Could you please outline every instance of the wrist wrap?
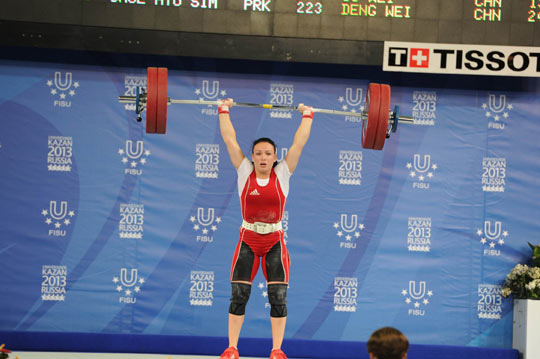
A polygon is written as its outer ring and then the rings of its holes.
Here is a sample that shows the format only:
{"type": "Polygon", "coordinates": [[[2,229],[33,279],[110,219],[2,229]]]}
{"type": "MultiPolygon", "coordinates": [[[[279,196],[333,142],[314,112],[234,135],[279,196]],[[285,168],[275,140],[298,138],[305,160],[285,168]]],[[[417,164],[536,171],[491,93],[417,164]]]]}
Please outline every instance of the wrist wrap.
{"type": "Polygon", "coordinates": [[[302,118],[309,118],[313,119],[314,115],[314,112],[312,108],[308,108],[310,109],[306,109],[303,111],[302,118]]]}
{"type": "Polygon", "coordinates": [[[229,114],[229,107],[226,105],[219,105],[218,108],[218,114],[229,114]]]}

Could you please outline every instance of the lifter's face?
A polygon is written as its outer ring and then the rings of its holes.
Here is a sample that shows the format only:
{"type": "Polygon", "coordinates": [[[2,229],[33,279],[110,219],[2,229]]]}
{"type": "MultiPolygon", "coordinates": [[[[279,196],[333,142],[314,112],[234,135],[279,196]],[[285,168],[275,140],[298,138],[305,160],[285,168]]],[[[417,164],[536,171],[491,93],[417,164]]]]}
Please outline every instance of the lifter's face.
{"type": "Polygon", "coordinates": [[[267,142],[261,142],[256,144],[253,150],[252,156],[252,160],[254,164],[256,171],[258,175],[268,176],[273,167],[274,162],[277,160],[277,154],[275,153],[273,145],[267,142]]]}

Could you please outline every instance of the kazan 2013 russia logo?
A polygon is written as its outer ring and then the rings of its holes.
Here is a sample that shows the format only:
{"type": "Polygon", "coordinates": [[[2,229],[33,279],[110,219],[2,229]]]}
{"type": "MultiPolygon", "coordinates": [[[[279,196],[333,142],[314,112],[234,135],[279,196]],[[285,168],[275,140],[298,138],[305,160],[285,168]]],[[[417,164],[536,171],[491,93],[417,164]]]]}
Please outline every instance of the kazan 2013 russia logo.
{"type": "MultiPolygon", "coordinates": [[[[294,84],[276,83],[270,83],[270,104],[276,106],[294,106],[294,84]]],[[[277,118],[292,119],[292,112],[276,109],[271,111],[270,112],[270,118],[277,118]]]]}

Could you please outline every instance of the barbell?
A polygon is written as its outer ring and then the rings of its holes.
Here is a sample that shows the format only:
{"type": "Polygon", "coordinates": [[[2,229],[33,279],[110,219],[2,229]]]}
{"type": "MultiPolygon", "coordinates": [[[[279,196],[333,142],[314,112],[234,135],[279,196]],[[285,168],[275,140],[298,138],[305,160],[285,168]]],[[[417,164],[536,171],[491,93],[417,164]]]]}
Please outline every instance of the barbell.
{"type": "MultiPolygon", "coordinates": [[[[390,137],[390,134],[397,131],[398,123],[414,123],[413,117],[399,116],[399,106],[395,105],[394,110],[390,110],[391,92],[391,85],[384,84],[370,83],[366,95],[364,108],[362,113],[327,109],[313,108],[314,112],[327,114],[360,117],[362,121],[362,128],[361,143],[363,148],[369,149],[382,150],[386,139],[390,137]]],[[[168,95],[168,72],[167,68],[148,67],[147,72],[147,90],[136,88],[136,96],[119,96],[119,103],[135,103],[137,121],[142,121],[142,112],[146,111],[146,133],[166,134],[167,106],[172,104],[219,105],[219,101],[179,99],[171,99],[168,95]]],[[[234,106],[292,111],[296,111],[299,107],[280,105],[234,102],[234,106]]]]}

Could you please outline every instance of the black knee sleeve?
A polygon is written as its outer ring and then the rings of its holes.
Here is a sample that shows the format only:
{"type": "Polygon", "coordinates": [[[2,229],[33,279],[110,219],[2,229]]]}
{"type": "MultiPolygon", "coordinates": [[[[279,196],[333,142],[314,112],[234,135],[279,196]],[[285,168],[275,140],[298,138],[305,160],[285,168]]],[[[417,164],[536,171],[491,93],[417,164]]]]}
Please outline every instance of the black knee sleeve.
{"type": "Polygon", "coordinates": [[[232,289],[232,295],[230,300],[231,302],[229,309],[229,314],[240,315],[244,315],[245,311],[246,305],[249,299],[251,290],[251,285],[243,283],[231,283],[232,289]]]}
{"type": "Polygon", "coordinates": [[[268,287],[268,299],[271,306],[271,310],[270,313],[271,317],[286,317],[287,315],[286,296],[288,284],[269,284],[268,287]]]}

